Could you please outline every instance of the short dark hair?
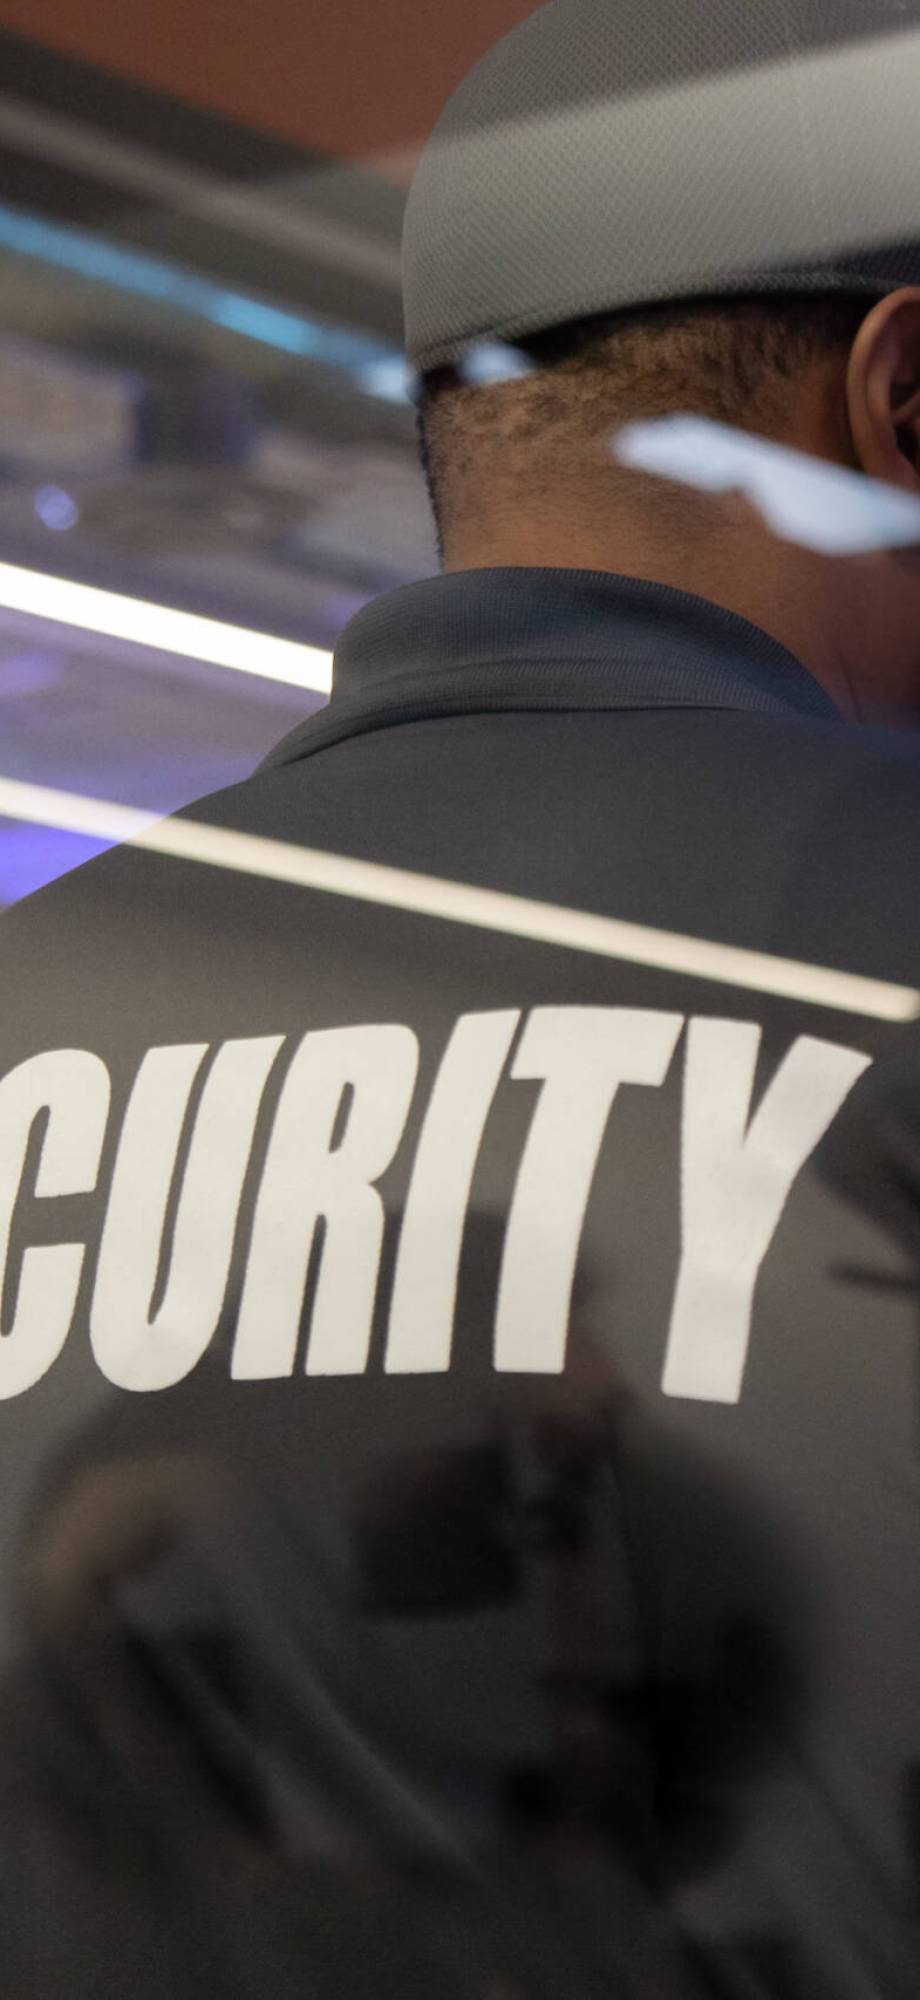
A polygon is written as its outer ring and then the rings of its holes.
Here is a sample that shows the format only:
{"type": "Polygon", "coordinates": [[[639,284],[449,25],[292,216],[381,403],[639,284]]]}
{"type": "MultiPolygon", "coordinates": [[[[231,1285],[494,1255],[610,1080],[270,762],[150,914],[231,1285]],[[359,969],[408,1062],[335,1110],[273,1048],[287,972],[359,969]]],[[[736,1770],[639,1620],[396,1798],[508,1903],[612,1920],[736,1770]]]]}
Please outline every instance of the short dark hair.
{"type": "Polygon", "coordinates": [[[769,437],[783,427],[791,382],[827,354],[847,354],[875,299],[868,294],[784,293],[698,300],[593,316],[514,341],[536,367],[531,375],[491,385],[467,383],[455,367],[438,368],[418,378],[416,404],[419,451],[435,519],[441,560],[452,531],[475,511],[478,496],[499,491],[509,506],[529,506],[552,493],[562,472],[571,477],[577,455],[620,423],[686,410],[769,437]]]}

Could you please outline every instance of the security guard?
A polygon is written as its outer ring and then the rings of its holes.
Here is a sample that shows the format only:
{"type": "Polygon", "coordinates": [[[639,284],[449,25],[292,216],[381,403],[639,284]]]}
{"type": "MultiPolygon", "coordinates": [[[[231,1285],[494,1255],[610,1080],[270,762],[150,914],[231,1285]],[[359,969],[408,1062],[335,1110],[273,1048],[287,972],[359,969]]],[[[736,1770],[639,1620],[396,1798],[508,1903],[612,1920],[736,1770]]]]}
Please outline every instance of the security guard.
{"type": "Polygon", "coordinates": [[[254,776],[55,884],[5,917],[0,1098],[3,1718],[0,1899],[4,1995],[598,1995],[683,1994],[909,2000],[920,1978],[920,1478],[917,1397],[920,584],[913,550],[833,560],[781,539],[732,498],[670,493],[671,545],[648,479],[603,460],[568,463],[560,415],[570,361],[546,363],[543,336],[604,314],[683,306],[686,343],[720,302],[807,300],[853,314],[853,340],[789,375],[778,438],[844,470],[920,495],[920,253],[909,245],[920,9],[882,4],[710,9],[554,0],[496,45],[453,96],[421,161],[405,221],[408,358],[427,381],[446,573],[368,605],[340,637],[330,708],[286,739],[254,776]],[[514,382],[470,385],[470,342],[521,342],[544,362],[514,382]]]}

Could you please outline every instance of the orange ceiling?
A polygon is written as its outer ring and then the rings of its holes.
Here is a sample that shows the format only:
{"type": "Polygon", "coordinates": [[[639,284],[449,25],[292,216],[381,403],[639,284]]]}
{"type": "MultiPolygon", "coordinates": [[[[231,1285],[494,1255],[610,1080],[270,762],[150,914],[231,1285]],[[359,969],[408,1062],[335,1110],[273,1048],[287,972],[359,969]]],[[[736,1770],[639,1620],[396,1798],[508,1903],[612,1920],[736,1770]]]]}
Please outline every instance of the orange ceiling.
{"type": "Polygon", "coordinates": [[[345,158],[417,150],[455,85],[480,54],[506,30],[535,10],[535,0],[254,0],[147,0],[135,9],[119,0],[0,0],[0,26],[179,98],[299,144],[345,158]]]}

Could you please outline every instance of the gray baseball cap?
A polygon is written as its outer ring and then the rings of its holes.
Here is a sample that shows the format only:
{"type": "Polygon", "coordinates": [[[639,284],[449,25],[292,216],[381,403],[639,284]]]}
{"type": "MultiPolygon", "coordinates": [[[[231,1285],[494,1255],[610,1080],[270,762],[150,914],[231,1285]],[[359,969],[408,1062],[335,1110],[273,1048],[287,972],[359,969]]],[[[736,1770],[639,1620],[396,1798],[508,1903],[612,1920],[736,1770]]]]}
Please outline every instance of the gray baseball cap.
{"type": "Polygon", "coordinates": [[[920,281],[920,0],[629,0],[549,0],[489,50],[451,96],[422,154],[407,201],[402,241],[407,360],[418,373],[463,359],[480,342],[508,342],[582,317],[671,301],[781,291],[864,293],[868,299],[920,281]]]}

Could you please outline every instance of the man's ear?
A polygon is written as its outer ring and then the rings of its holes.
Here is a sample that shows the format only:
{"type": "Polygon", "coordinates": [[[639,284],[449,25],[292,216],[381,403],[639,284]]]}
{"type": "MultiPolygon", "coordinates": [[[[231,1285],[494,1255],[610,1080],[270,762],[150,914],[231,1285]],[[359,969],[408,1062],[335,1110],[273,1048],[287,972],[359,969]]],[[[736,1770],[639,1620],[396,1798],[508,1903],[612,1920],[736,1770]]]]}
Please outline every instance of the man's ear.
{"type": "Polygon", "coordinates": [[[890,293],[869,312],[855,340],[848,367],[846,393],[851,432],[860,467],[868,475],[920,496],[920,287],[911,287],[890,293]]]}
{"type": "Polygon", "coordinates": [[[920,389],[896,415],[896,436],[898,447],[902,454],[916,471],[920,472],[920,389]]]}

